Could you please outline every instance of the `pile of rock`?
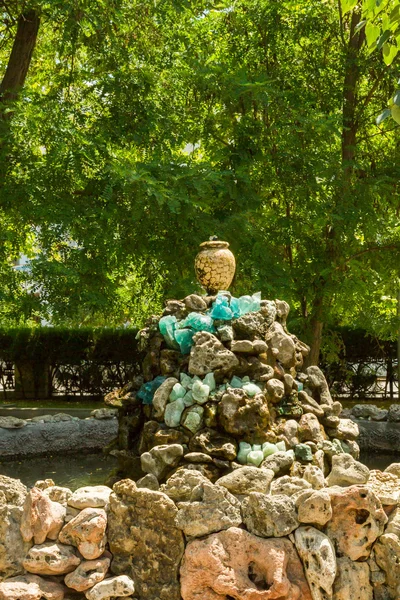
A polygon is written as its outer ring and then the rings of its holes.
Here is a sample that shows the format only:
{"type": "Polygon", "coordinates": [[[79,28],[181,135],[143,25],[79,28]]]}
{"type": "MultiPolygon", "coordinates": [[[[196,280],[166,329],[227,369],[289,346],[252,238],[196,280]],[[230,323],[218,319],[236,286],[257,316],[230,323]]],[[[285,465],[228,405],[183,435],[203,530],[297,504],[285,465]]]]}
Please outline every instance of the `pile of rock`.
{"type": "Polygon", "coordinates": [[[365,419],[378,422],[385,421],[396,423],[400,422],[400,404],[393,404],[387,409],[380,409],[377,405],[364,403],[362,404],[357,404],[350,409],[346,409],[343,413],[348,415],[349,417],[353,417],[357,419],[365,419]]]}
{"type": "Polygon", "coordinates": [[[184,466],[197,470],[213,481],[244,464],[273,469],[276,474],[299,474],[308,465],[317,466],[326,476],[331,471],[333,457],[346,453],[357,459],[360,453],[357,443],[358,427],[351,419],[340,418],[342,405],[332,399],[325,377],[318,367],[311,366],[303,370],[303,360],[310,349],[287,330],[286,323],[289,307],[286,302],[262,300],[260,294],[233,298],[228,291],[214,296],[198,296],[193,294],[180,301],[167,302],[163,315],[152,318],[147,327],[138,334],[144,354],[143,374],[121,390],[108,394],[106,403],[119,409],[119,446],[112,451],[120,460],[122,475],[139,479],[138,458],[142,472],[152,475],[161,483],[178,468],[184,466]]]}
{"type": "Polygon", "coordinates": [[[80,488],[73,493],[68,488],[56,486],[51,480],[39,481],[29,492],[19,481],[0,476],[0,526],[3,535],[0,544],[0,581],[0,600],[62,600],[66,598],[85,597],[89,600],[101,600],[112,597],[132,597],[134,590],[133,581],[127,576],[107,577],[112,556],[107,549],[107,517],[111,489],[105,486],[80,488]],[[84,597],[81,593],[77,597],[76,592],[84,592],[84,597]]]}

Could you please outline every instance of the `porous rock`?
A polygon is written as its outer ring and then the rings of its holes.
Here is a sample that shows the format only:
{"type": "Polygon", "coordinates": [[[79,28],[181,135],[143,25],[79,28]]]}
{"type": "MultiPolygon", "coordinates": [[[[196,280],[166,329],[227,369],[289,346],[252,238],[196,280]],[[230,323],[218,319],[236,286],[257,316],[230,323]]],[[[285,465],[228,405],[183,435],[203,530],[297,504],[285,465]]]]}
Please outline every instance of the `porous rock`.
{"type": "Polygon", "coordinates": [[[179,383],[179,380],[173,377],[171,377],[166,379],[156,391],[153,398],[153,414],[154,418],[158,421],[162,421],[164,416],[165,411],[169,398],[171,392],[175,384],[179,383]]]}
{"type": "Polygon", "coordinates": [[[139,488],[131,480],[123,480],[115,484],[110,499],[110,505],[108,535],[110,550],[113,555],[112,572],[117,575],[128,574],[134,582],[137,594],[142,600],[180,600],[180,589],[178,577],[178,571],[184,548],[184,538],[181,530],[176,527],[175,520],[178,510],[173,501],[165,493],[139,488]]]}
{"type": "Polygon", "coordinates": [[[355,562],[346,557],[339,557],[337,560],[337,576],[334,585],[334,589],[333,600],[373,600],[373,589],[370,582],[370,570],[367,562],[355,562]]]}
{"type": "Polygon", "coordinates": [[[111,555],[101,557],[95,560],[81,562],[79,566],[72,572],[66,575],[64,581],[68,587],[80,592],[87,590],[104,579],[110,566],[111,555]]]}
{"type": "Polygon", "coordinates": [[[375,559],[380,568],[385,572],[387,585],[393,598],[398,598],[400,590],[400,540],[398,536],[393,533],[386,533],[381,535],[374,546],[374,551],[375,559]]]}
{"type": "Polygon", "coordinates": [[[238,366],[239,362],[235,354],[226,348],[213,334],[203,331],[194,335],[193,339],[194,345],[191,350],[189,362],[189,372],[193,375],[203,376],[209,373],[217,370],[222,373],[226,373],[238,366]]]}
{"type": "Polygon", "coordinates": [[[23,562],[23,566],[28,572],[41,575],[60,575],[68,573],[72,571],[80,564],[81,560],[76,554],[73,546],[52,542],[47,542],[43,544],[34,546],[30,549],[23,562]]]}
{"type": "Polygon", "coordinates": [[[237,495],[244,495],[252,492],[269,493],[270,485],[274,477],[274,471],[267,469],[261,469],[251,466],[243,466],[222,477],[216,481],[216,485],[224,486],[230,493],[237,495]]]}
{"type": "Polygon", "coordinates": [[[233,527],[227,530],[211,535],[204,539],[191,541],[187,546],[181,568],[182,600],[225,600],[230,597],[239,600],[258,600],[277,598],[284,600],[312,600],[299,558],[291,542],[286,539],[262,539],[244,530],[233,527]]]}
{"type": "Polygon", "coordinates": [[[357,424],[350,419],[344,419],[340,418],[337,427],[333,429],[327,429],[328,434],[332,437],[336,438],[340,440],[351,440],[353,441],[357,439],[359,435],[359,428],[357,424]]]}
{"type": "Polygon", "coordinates": [[[40,600],[43,598],[46,600],[63,600],[64,596],[64,587],[60,584],[56,582],[46,580],[36,575],[29,574],[11,578],[4,582],[0,583],[0,600],[40,600]]]}
{"type": "Polygon", "coordinates": [[[270,491],[271,495],[279,495],[292,496],[305,489],[311,489],[311,484],[304,479],[296,477],[287,476],[283,476],[276,479],[272,482],[270,491]]]}
{"type": "Polygon", "coordinates": [[[139,488],[143,488],[152,489],[150,490],[158,491],[160,487],[158,480],[153,474],[149,473],[138,480],[136,482],[136,486],[139,488]]]}
{"type": "Polygon", "coordinates": [[[291,336],[285,332],[282,325],[277,322],[273,322],[267,331],[266,340],[269,348],[277,350],[275,357],[285,368],[289,368],[294,367],[296,362],[295,353],[296,353],[295,344],[291,336]]]}
{"type": "Polygon", "coordinates": [[[388,466],[384,471],[395,475],[399,478],[400,478],[400,463],[392,463],[392,464],[388,466]]]}
{"type": "Polygon", "coordinates": [[[387,521],[387,517],[378,498],[365,486],[353,486],[346,488],[326,488],[331,497],[332,517],[326,526],[326,533],[335,544],[340,553],[347,556],[354,561],[368,558],[373,544],[378,537],[382,534],[387,521]]]}
{"type": "Polygon", "coordinates": [[[56,540],[60,531],[63,526],[66,513],[66,507],[57,502],[54,502],[40,489],[33,487],[27,495],[25,500],[21,524],[21,531],[24,541],[28,542],[34,539],[35,544],[42,544],[48,538],[52,540],[56,540]]]}
{"type": "Polygon", "coordinates": [[[190,501],[193,489],[202,483],[207,483],[208,479],[198,471],[184,468],[180,468],[169,478],[165,484],[161,486],[161,491],[166,494],[176,503],[190,501]]]}
{"type": "Polygon", "coordinates": [[[288,535],[299,526],[294,502],[289,496],[270,496],[256,492],[252,492],[243,500],[242,507],[242,515],[243,521],[249,531],[262,537],[280,537],[288,535]]]}
{"type": "Polygon", "coordinates": [[[178,504],[178,513],[176,519],[177,526],[182,529],[187,537],[199,537],[234,526],[240,525],[242,521],[240,509],[240,502],[225,488],[221,486],[216,486],[209,482],[201,482],[193,491],[189,502],[182,502],[178,504]]]}
{"type": "Polygon", "coordinates": [[[395,474],[388,472],[382,472],[378,470],[370,470],[370,476],[368,480],[367,485],[371,490],[379,499],[384,506],[397,506],[400,500],[400,479],[395,474]]]}
{"type": "Polygon", "coordinates": [[[93,508],[104,508],[108,503],[111,491],[111,489],[107,486],[99,485],[97,486],[89,486],[78,488],[68,500],[68,505],[78,509],[93,508]]]}
{"type": "Polygon", "coordinates": [[[393,533],[399,537],[400,540],[400,505],[393,510],[389,516],[387,525],[385,531],[385,533],[393,533]]]}
{"type": "Polygon", "coordinates": [[[223,429],[229,434],[237,438],[241,438],[245,437],[251,442],[255,442],[261,437],[265,436],[265,430],[268,424],[270,416],[268,406],[264,394],[259,393],[250,398],[243,389],[230,388],[223,396],[218,408],[219,422],[223,429]]]}
{"type": "Polygon", "coordinates": [[[134,583],[131,578],[125,575],[121,575],[106,579],[105,579],[90,589],[86,594],[87,600],[108,600],[111,598],[121,598],[131,596],[135,591],[134,583]]]}
{"type": "Polygon", "coordinates": [[[20,530],[24,502],[27,492],[27,488],[18,480],[9,478],[0,474],[0,580],[4,578],[19,574],[23,572],[22,561],[31,544],[24,541],[20,530]]]}
{"type": "Polygon", "coordinates": [[[313,600],[327,600],[332,598],[332,588],[336,573],[336,557],[333,545],[329,538],[323,533],[314,527],[308,526],[301,526],[296,531],[294,535],[296,548],[304,565],[306,577],[309,584],[313,600]]]}
{"type": "Polygon", "coordinates": [[[91,560],[98,558],[104,551],[107,540],[106,535],[107,519],[107,515],[104,509],[98,508],[85,508],[75,517],[66,524],[61,531],[59,537],[60,542],[66,544],[70,544],[77,547],[84,558],[91,560]]]}
{"type": "Polygon", "coordinates": [[[332,399],[327,382],[323,373],[319,367],[313,365],[306,369],[307,378],[306,382],[308,387],[313,391],[313,396],[316,401],[321,405],[332,405],[333,403],[332,399]]]}
{"type": "Polygon", "coordinates": [[[148,452],[142,454],[140,458],[142,470],[146,473],[152,473],[158,480],[162,480],[168,473],[172,469],[178,465],[180,460],[183,455],[183,447],[179,444],[171,444],[169,445],[155,446],[148,452]]]}
{"type": "Polygon", "coordinates": [[[331,499],[329,493],[325,490],[321,489],[313,492],[307,498],[301,499],[297,505],[298,507],[298,520],[302,523],[313,524],[323,526],[331,519],[332,515],[331,499]]]}
{"type": "Polygon", "coordinates": [[[285,452],[281,451],[273,454],[269,456],[262,462],[261,467],[272,470],[277,477],[287,474],[294,462],[294,452],[285,452]]]}
{"type": "Polygon", "coordinates": [[[303,474],[303,478],[310,483],[313,488],[317,490],[321,489],[325,487],[325,480],[324,475],[322,471],[318,466],[309,464],[305,468],[303,474]]]}
{"type": "Polygon", "coordinates": [[[307,413],[301,416],[299,423],[298,430],[298,434],[300,442],[312,441],[316,443],[323,441],[320,424],[317,417],[313,414],[307,413]]]}
{"type": "Polygon", "coordinates": [[[193,452],[200,451],[213,457],[231,461],[235,459],[237,454],[237,443],[234,438],[220,433],[212,428],[206,428],[194,434],[189,443],[189,449],[193,452]]]}
{"type": "Polygon", "coordinates": [[[365,484],[369,478],[369,468],[357,461],[347,453],[332,456],[332,469],[327,479],[328,486],[349,486],[357,484],[365,484]]]}
{"type": "MultiPolygon", "coordinates": [[[[72,492],[69,488],[53,485],[48,487],[43,490],[44,495],[48,497],[51,501],[59,503],[66,506],[70,497],[72,496],[72,492]]],[[[35,486],[36,488],[36,483],[35,486]]]]}

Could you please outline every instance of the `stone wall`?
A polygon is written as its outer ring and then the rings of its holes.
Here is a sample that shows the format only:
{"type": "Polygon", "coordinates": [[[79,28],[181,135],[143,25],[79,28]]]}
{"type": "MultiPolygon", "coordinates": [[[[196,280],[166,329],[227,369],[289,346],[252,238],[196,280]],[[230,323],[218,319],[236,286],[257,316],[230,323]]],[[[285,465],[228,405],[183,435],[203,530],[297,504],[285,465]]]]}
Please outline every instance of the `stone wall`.
{"type": "Polygon", "coordinates": [[[81,488],[75,492],[55,485],[51,480],[40,481],[29,491],[18,481],[0,475],[0,600],[100,600],[112,598],[135,598],[139,600],[268,600],[398,600],[400,593],[400,464],[392,464],[385,472],[369,471],[348,454],[334,456],[332,471],[326,479],[318,467],[309,465],[295,476],[284,475],[280,468],[259,468],[249,465],[241,466],[213,483],[200,472],[191,468],[180,468],[160,486],[152,475],[136,483],[128,479],[117,482],[112,490],[105,486],[81,488]]]}

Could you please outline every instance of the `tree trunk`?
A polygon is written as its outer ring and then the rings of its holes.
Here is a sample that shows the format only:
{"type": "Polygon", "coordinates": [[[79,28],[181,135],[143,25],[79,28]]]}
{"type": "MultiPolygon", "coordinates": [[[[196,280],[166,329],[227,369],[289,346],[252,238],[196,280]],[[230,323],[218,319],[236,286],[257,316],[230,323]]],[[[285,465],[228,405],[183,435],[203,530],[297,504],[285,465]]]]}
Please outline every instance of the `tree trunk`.
{"type": "Polygon", "coordinates": [[[319,359],[322,340],[323,322],[323,293],[321,292],[316,295],[313,305],[310,322],[310,334],[309,338],[310,348],[310,353],[306,358],[304,363],[306,367],[319,364],[319,359]]]}
{"type": "Polygon", "coordinates": [[[38,14],[34,9],[21,15],[18,20],[17,30],[4,77],[0,85],[0,101],[2,105],[0,109],[0,115],[3,119],[10,118],[11,112],[5,110],[7,104],[14,101],[17,97],[25,82],[31,61],[37,38],[40,23],[40,19],[38,14]]]}

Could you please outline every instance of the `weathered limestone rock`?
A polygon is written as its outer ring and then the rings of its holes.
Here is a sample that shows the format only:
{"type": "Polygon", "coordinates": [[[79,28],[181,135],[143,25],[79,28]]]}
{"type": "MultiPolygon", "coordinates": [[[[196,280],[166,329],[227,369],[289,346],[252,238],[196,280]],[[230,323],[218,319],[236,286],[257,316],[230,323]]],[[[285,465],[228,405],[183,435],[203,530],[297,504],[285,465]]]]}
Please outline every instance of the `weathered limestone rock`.
{"type": "Polygon", "coordinates": [[[240,502],[225,488],[221,486],[216,486],[209,482],[204,482],[199,485],[193,490],[191,498],[189,502],[182,502],[178,504],[179,510],[176,519],[177,526],[182,529],[187,537],[199,537],[234,526],[240,525],[242,521],[240,509],[240,502]]]}
{"type": "Polygon", "coordinates": [[[370,570],[367,562],[353,562],[347,557],[337,558],[337,576],[334,585],[334,589],[333,600],[373,600],[373,589],[370,583],[370,570]]]}
{"type": "Polygon", "coordinates": [[[298,444],[299,444],[298,433],[298,422],[293,419],[289,419],[281,424],[279,428],[279,432],[283,435],[289,447],[292,448],[298,444]]]}
{"type": "Polygon", "coordinates": [[[268,424],[270,416],[267,402],[263,393],[259,393],[250,398],[243,389],[230,388],[223,396],[218,406],[219,422],[224,430],[235,437],[241,439],[245,437],[250,443],[257,441],[265,436],[264,432],[268,424]]]}
{"type": "Polygon", "coordinates": [[[26,420],[21,419],[11,416],[0,416],[0,428],[11,429],[18,429],[24,427],[28,424],[26,420]]]}
{"type": "Polygon", "coordinates": [[[133,579],[138,597],[142,600],[180,600],[180,589],[178,577],[178,570],[184,550],[184,540],[182,532],[176,527],[175,520],[178,510],[174,503],[166,494],[146,489],[137,489],[133,481],[123,480],[114,485],[114,491],[110,498],[108,538],[113,559],[111,569],[114,574],[126,574],[133,579]]]}
{"type": "Polygon", "coordinates": [[[307,413],[303,414],[299,421],[298,434],[300,442],[311,441],[316,443],[321,442],[323,438],[319,421],[315,414],[307,413]]]}
{"type": "Polygon", "coordinates": [[[384,471],[395,475],[400,478],[400,463],[392,463],[392,464],[388,466],[384,471]]]}
{"type": "Polygon", "coordinates": [[[235,354],[226,348],[215,336],[210,333],[203,331],[194,335],[193,339],[194,345],[191,350],[189,362],[189,373],[193,375],[203,376],[211,372],[218,370],[221,374],[226,373],[234,369],[239,363],[238,359],[235,354]]]}
{"type": "Polygon", "coordinates": [[[164,485],[162,485],[160,491],[164,493],[176,503],[189,501],[192,495],[193,489],[202,483],[208,483],[208,479],[198,471],[180,468],[170,477],[164,485]]]}
{"type": "Polygon", "coordinates": [[[111,598],[121,598],[131,596],[135,591],[134,583],[131,578],[125,575],[121,575],[106,579],[97,584],[90,590],[86,594],[87,600],[108,600],[111,598]]]}
{"type": "Polygon", "coordinates": [[[315,400],[302,389],[298,394],[298,398],[300,405],[303,409],[303,412],[313,414],[318,418],[324,417],[324,412],[323,408],[319,405],[317,401],[315,400]]]}
{"type": "Polygon", "coordinates": [[[284,396],[285,390],[283,382],[276,378],[272,378],[267,381],[265,389],[267,397],[270,402],[274,404],[278,403],[284,396]]]}
{"type": "Polygon", "coordinates": [[[387,472],[382,472],[378,470],[370,470],[370,476],[368,480],[367,485],[371,490],[379,499],[384,506],[396,506],[400,500],[400,479],[395,474],[387,472]]]}
{"type": "Polygon", "coordinates": [[[81,561],[76,554],[73,547],[59,543],[48,542],[43,544],[34,546],[30,549],[23,562],[23,566],[28,572],[41,575],[60,575],[68,573],[72,571],[79,565],[81,561]]]}
{"type": "Polygon", "coordinates": [[[152,490],[157,491],[161,488],[160,487],[158,480],[155,476],[151,474],[148,474],[136,481],[136,486],[139,488],[147,488],[152,490]]]}
{"type": "Polygon", "coordinates": [[[278,477],[289,473],[290,469],[294,462],[294,452],[285,452],[281,451],[273,454],[269,456],[262,462],[261,467],[267,469],[274,471],[275,475],[278,477]]]}
{"type": "Polygon", "coordinates": [[[139,441],[139,445],[138,450],[140,454],[145,452],[156,446],[171,444],[187,444],[189,441],[189,435],[177,429],[171,429],[156,421],[149,421],[144,424],[139,441]]]}
{"type": "Polygon", "coordinates": [[[320,531],[313,527],[305,526],[301,526],[296,531],[294,535],[296,548],[304,565],[306,577],[309,584],[313,600],[327,600],[332,598],[332,587],[336,574],[336,557],[333,545],[329,538],[320,531]]]}
{"type": "Polygon", "coordinates": [[[385,420],[389,411],[380,409],[376,406],[371,404],[356,404],[351,410],[351,415],[357,418],[362,418],[366,419],[369,418],[374,421],[378,421],[385,420]]]}
{"type": "Polygon", "coordinates": [[[189,294],[183,301],[186,308],[189,312],[202,312],[207,310],[207,304],[205,300],[201,296],[194,294],[189,294]]]}
{"type": "Polygon", "coordinates": [[[111,555],[101,557],[95,560],[88,561],[84,561],[72,572],[66,575],[64,581],[67,586],[79,592],[85,591],[92,587],[101,581],[103,581],[109,568],[111,560],[110,559],[111,555]]]}
{"type": "Polygon", "coordinates": [[[171,444],[169,445],[155,446],[148,452],[142,454],[140,458],[142,470],[146,473],[152,473],[158,480],[162,480],[173,468],[177,466],[184,452],[183,447],[179,444],[171,444]]]}
{"type": "Polygon", "coordinates": [[[393,533],[386,533],[380,537],[374,546],[375,559],[379,567],[386,573],[386,581],[393,598],[399,598],[400,588],[400,539],[393,533]]]}
{"type": "Polygon", "coordinates": [[[327,431],[330,436],[340,440],[356,440],[359,435],[359,428],[357,424],[350,419],[343,419],[341,418],[336,428],[332,429],[328,429],[327,431]]]}
{"type": "Polygon", "coordinates": [[[233,328],[237,339],[249,339],[251,340],[260,339],[264,337],[266,329],[266,321],[263,315],[259,312],[250,312],[233,321],[233,328]]]}
{"type": "Polygon", "coordinates": [[[154,418],[158,421],[162,421],[164,416],[165,409],[167,405],[171,391],[176,384],[179,383],[179,380],[173,377],[171,377],[166,379],[156,391],[153,398],[153,414],[154,418]]]}
{"type": "Polygon", "coordinates": [[[298,508],[298,520],[302,523],[306,523],[324,526],[332,517],[331,499],[329,494],[326,490],[320,489],[322,490],[315,491],[306,498],[302,499],[299,503],[296,503],[298,508]]]}
{"type": "Polygon", "coordinates": [[[324,475],[321,469],[317,466],[308,464],[305,468],[303,474],[303,478],[310,483],[313,488],[317,490],[325,487],[325,480],[324,475]]]}
{"type": "Polygon", "coordinates": [[[231,437],[221,434],[217,431],[209,428],[205,428],[192,437],[189,443],[189,449],[193,452],[203,452],[211,456],[225,460],[235,460],[237,453],[237,442],[231,437]]]}
{"type": "Polygon", "coordinates": [[[295,366],[296,362],[296,353],[295,344],[291,336],[285,332],[281,324],[277,322],[273,322],[267,332],[266,339],[269,348],[277,350],[276,358],[284,367],[289,369],[295,366]]]}
{"type": "Polygon", "coordinates": [[[82,556],[88,560],[92,560],[98,558],[103,554],[107,540],[106,536],[107,518],[105,510],[100,508],[85,508],[75,517],[66,524],[61,531],[59,537],[60,543],[69,544],[77,547],[82,556]]]}
{"type": "Polygon", "coordinates": [[[81,510],[87,508],[102,508],[107,506],[111,492],[111,490],[108,486],[101,485],[97,486],[88,486],[77,489],[68,500],[68,505],[81,510]]]}
{"type": "Polygon", "coordinates": [[[306,369],[307,379],[307,385],[313,392],[313,396],[317,401],[320,405],[332,405],[333,403],[332,399],[327,382],[323,373],[319,367],[315,366],[311,366],[306,369]]]}
{"type": "Polygon", "coordinates": [[[242,504],[242,515],[243,521],[249,531],[262,537],[280,537],[288,535],[299,526],[294,502],[289,496],[270,496],[252,491],[244,500],[242,504]]]}
{"type": "Polygon", "coordinates": [[[307,489],[311,489],[311,484],[305,480],[297,477],[284,476],[276,479],[272,482],[270,491],[271,495],[279,495],[292,496],[298,493],[299,491],[307,489]]]}
{"type": "Polygon", "coordinates": [[[46,600],[63,600],[64,596],[64,589],[62,585],[58,583],[46,580],[36,575],[24,575],[11,578],[0,584],[0,600],[40,600],[43,598],[46,600]]]}
{"type": "Polygon", "coordinates": [[[369,478],[369,469],[364,465],[356,460],[348,454],[344,453],[342,454],[332,456],[332,468],[331,472],[327,478],[327,484],[330,486],[348,486],[360,484],[365,484],[369,478]]]}
{"type": "Polygon", "coordinates": [[[48,497],[51,501],[60,503],[65,506],[67,505],[69,499],[72,495],[72,491],[68,488],[54,485],[48,487],[43,490],[44,495],[48,497]]]}
{"type": "Polygon", "coordinates": [[[368,558],[373,543],[383,532],[387,517],[380,502],[372,492],[365,486],[353,486],[345,489],[333,488],[326,489],[331,496],[332,518],[326,526],[326,533],[335,544],[340,553],[347,556],[354,561],[368,558]]]}
{"type": "Polygon", "coordinates": [[[397,506],[390,515],[388,521],[385,531],[385,533],[392,533],[396,535],[400,538],[400,506],[397,506]]]}
{"type": "Polygon", "coordinates": [[[237,495],[245,495],[254,492],[267,493],[269,492],[270,484],[274,477],[274,471],[267,469],[260,469],[256,467],[248,466],[243,466],[224,476],[217,480],[216,484],[224,487],[231,493],[237,495]]]}
{"type": "Polygon", "coordinates": [[[182,596],[184,600],[224,600],[231,598],[237,600],[266,600],[274,598],[285,600],[311,600],[310,590],[305,580],[301,563],[291,542],[286,539],[261,539],[241,529],[232,528],[209,536],[205,539],[192,541],[187,546],[181,568],[181,576],[182,596]]]}
{"type": "Polygon", "coordinates": [[[21,524],[21,533],[25,542],[30,542],[33,538],[35,544],[42,544],[48,538],[52,540],[56,540],[60,531],[63,526],[66,513],[66,507],[57,502],[53,502],[44,492],[37,488],[33,487],[27,495],[25,500],[21,524]]]}
{"type": "Polygon", "coordinates": [[[22,561],[30,546],[29,543],[24,542],[20,530],[24,502],[27,492],[27,488],[18,480],[9,478],[0,474],[0,581],[4,578],[19,574],[23,572],[22,561]]]}
{"type": "Polygon", "coordinates": [[[389,409],[387,418],[389,422],[400,422],[400,405],[398,404],[392,404],[389,409]]]}

